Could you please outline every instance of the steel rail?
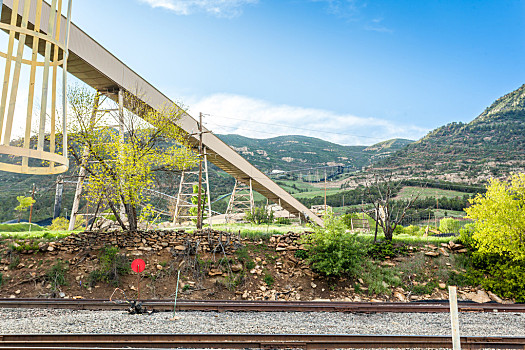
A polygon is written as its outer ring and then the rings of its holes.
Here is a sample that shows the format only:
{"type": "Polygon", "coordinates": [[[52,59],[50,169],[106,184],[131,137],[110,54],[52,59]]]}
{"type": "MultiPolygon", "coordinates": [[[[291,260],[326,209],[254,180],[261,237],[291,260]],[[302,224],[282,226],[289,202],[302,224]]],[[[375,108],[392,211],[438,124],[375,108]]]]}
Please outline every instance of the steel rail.
{"type": "MultiPolygon", "coordinates": [[[[270,349],[295,348],[310,349],[359,348],[452,348],[452,341],[450,336],[383,335],[300,334],[33,334],[29,335],[0,335],[0,349],[17,349],[72,348],[76,349],[97,348],[126,348],[130,349],[145,348],[151,349],[166,348],[218,348],[243,349],[247,348],[270,349]]],[[[525,337],[461,337],[461,344],[463,349],[525,349],[525,337]]]]}
{"type": "MultiPolygon", "coordinates": [[[[449,306],[448,301],[416,302],[409,303],[395,302],[384,302],[380,303],[366,302],[310,301],[244,301],[222,300],[211,301],[189,300],[177,300],[176,311],[255,312],[338,312],[371,313],[389,312],[402,313],[413,313],[417,312],[430,313],[449,312],[449,306]]],[[[101,299],[0,299],[0,308],[38,308],[61,309],[96,310],[123,310],[130,306],[126,303],[121,302],[117,303],[101,299]]],[[[460,302],[458,308],[460,312],[510,312],[521,313],[525,312],[525,304],[509,304],[460,302]]],[[[143,305],[150,310],[161,311],[173,311],[173,300],[142,300],[143,305]]]]}

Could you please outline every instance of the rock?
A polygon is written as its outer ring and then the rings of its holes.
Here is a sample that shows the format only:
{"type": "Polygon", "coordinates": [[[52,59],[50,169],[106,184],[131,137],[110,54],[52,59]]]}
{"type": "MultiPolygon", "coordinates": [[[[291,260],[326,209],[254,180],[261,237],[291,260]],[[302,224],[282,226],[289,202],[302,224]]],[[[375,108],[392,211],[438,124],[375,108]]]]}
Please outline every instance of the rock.
{"type": "Polygon", "coordinates": [[[317,286],[314,282],[311,282],[311,286],[314,290],[317,286]]]}
{"type": "Polygon", "coordinates": [[[279,251],[285,251],[288,249],[285,247],[278,247],[274,250],[279,251]]]}
{"type": "Polygon", "coordinates": [[[382,281],[382,284],[384,288],[388,288],[389,287],[388,283],[387,283],[384,281],[382,281]]]}
{"type": "Polygon", "coordinates": [[[21,292],[21,290],[17,290],[16,289],[15,294],[19,295],[21,292]]]}
{"type": "Polygon", "coordinates": [[[48,246],[47,248],[48,249],[46,250],[51,252],[55,250],[56,249],[52,246],[48,246]]]}
{"type": "Polygon", "coordinates": [[[11,295],[10,294],[9,298],[13,299],[17,297],[15,295],[11,295]]]}
{"type": "Polygon", "coordinates": [[[176,250],[181,251],[185,251],[186,249],[186,247],[182,245],[178,245],[173,248],[176,250]]]}
{"type": "Polygon", "coordinates": [[[438,285],[440,289],[446,289],[446,284],[444,283],[439,283],[438,285]]]}
{"type": "Polygon", "coordinates": [[[425,255],[427,256],[436,257],[440,255],[438,252],[432,251],[430,252],[426,252],[425,255]]]}
{"type": "Polygon", "coordinates": [[[395,292],[393,295],[394,297],[400,301],[406,301],[406,300],[405,296],[401,293],[399,292],[395,292]]]}
{"type": "Polygon", "coordinates": [[[60,298],[65,298],[65,296],[66,296],[64,292],[60,292],[59,295],[60,298]]]}
{"type": "Polygon", "coordinates": [[[499,303],[503,303],[503,300],[498,296],[492,292],[490,291],[487,292],[487,293],[491,300],[496,302],[499,303]]]}
{"type": "Polygon", "coordinates": [[[223,273],[222,271],[214,269],[213,269],[208,272],[208,275],[213,277],[214,276],[222,275],[223,273]]]}
{"type": "Polygon", "coordinates": [[[455,250],[455,252],[460,254],[465,253],[469,252],[468,251],[466,248],[462,248],[464,249],[455,250]]]}
{"type": "Polygon", "coordinates": [[[242,295],[242,299],[247,299],[249,295],[248,292],[249,291],[244,291],[244,293],[242,295]]]}
{"type": "Polygon", "coordinates": [[[159,264],[157,264],[156,267],[158,270],[162,270],[163,268],[163,266],[159,264]]]}
{"type": "Polygon", "coordinates": [[[482,290],[479,290],[475,293],[466,293],[466,297],[473,301],[477,303],[484,303],[489,302],[492,300],[491,299],[486,292],[482,290]]]}
{"type": "Polygon", "coordinates": [[[360,278],[359,277],[358,281],[360,284],[364,284],[364,281],[360,278]]]}
{"type": "Polygon", "coordinates": [[[234,272],[238,272],[242,271],[243,267],[242,264],[235,264],[231,266],[231,270],[234,272]]]}
{"type": "Polygon", "coordinates": [[[268,289],[264,286],[260,286],[259,289],[264,292],[268,289]]]}
{"type": "Polygon", "coordinates": [[[449,256],[449,253],[443,248],[439,248],[439,252],[443,255],[447,257],[449,256]]]}

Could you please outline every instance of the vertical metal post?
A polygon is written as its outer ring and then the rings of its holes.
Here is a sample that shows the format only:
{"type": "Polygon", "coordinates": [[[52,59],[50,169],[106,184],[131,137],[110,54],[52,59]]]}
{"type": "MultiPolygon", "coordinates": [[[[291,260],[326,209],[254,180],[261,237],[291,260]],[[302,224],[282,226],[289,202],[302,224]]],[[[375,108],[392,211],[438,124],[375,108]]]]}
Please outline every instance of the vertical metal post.
{"type": "Polygon", "coordinates": [[[53,219],[54,219],[60,216],[62,198],[63,190],[63,179],[61,175],[57,177],[56,192],[55,197],[54,210],[53,219]]]}
{"type": "MultiPolygon", "coordinates": [[[[80,199],[82,193],[83,185],[84,178],[86,174],[87,159],[89,155],[89,150],[87,146],[83,150],[83,155],[82,163],[80,167],[78,177],[74,198],[72,207],[71,212],[71,216],[69,224],[68,230],[74,230],[76,222],[76,215],[78,210],[80,199]]],[[[100,98],[100,94],[97,92],[94,99],[93,109],[90,121],[88,132],[93,130],[96,118],[96,114],[99,107],[100,98]]]]}
{"type": "Polygon", "coordinates": [[[203,150],[202,146],[203,144],[202,136],[203,138],[202,127],[202,112],[199,115],[199,122],[198,126],[199,130],[199,153],[200,159],[199,163],[198,198],[197,222],[197,229],[200,230],[202,229],[202,172],[203,150]]]}
{"type": "MultiPolygon", "coordinates": [[[[31,203],[29,217],[29,222],[30,224],[32,220],[33,204],[33,203],[31,203]]],[[[31,198],[34,199],[35,188],[35,184],[33,183],[32,189],[32,193],[31,198]]]]}
{"type": "Polygon", "coordinates": [[[458,309],[457,302],[457,290],[456,286],[449,286],[449,300],[450,308],[451,322],[452,332],[453,350],[461,350],[459,327],[458,309]]]}
{"type": "Polygon", "coordinates": [[[211,201],[211,197],[209,183],[208,169],[207,162],[207,150],[205,146],[204,148],[204,162],[206,178],[207,195],[208,207],[208,221],[210,228],[212,225],[212,218],[211,201]]]}

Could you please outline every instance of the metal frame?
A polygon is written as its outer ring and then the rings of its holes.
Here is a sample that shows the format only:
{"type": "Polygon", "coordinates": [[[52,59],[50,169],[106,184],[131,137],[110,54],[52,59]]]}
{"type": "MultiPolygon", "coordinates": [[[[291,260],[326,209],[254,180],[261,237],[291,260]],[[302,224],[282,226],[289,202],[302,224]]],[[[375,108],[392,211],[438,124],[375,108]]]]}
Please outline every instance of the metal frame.
{"type": "Polygon", "coordinates": [[[5,10],[7,6],[2,6],[0,29],[10,34],[6,52],[0,52],[0,56],[5,59],[4,75],[0,103],[0,153],[21,158],[17,163],[0,162],[0,170],[26,174],[57,174],[68,170],[66,119],[66,98],[62,98],[62,110],[64,115],[62,121],[62,146],[60,150],[56,150],[56,131],[57,83],[59,66],[63,71],[62,95],[65,95],[69,34],[71,7],[72,0],[52,0],[51,5],[39,0],[12,0],[12,6],[19,9],[19,13],[5,10]],[[16,103],[20,82],[20,77],[23,65],[29,66],[28,101],[26,110],[25,129],[22,147],[10,145],[16,103]],[[36,146],[31,144],[31,132],[35,94],[35,86],[37,82],[42,84],[36,146]],[[46,121],[48,110],[48,102],[50,106],[50,129],[48,150],[46,150],[46,121]],[[31,60],[23,59],[25,46],[31,49],[31,60]],[[67,18],[61,16],[63,4],[67,1],[67,18]],[[39,165],[30,164],[29,158],[40,160],[39,165]],[[42,70],[41,80],[37,80],[37,69],[42,70]],[[41,31],[47,20],[47,33],[41,31]],[[43,54],[43,59],[38,61],[38,53],[43,54]],[[15,39],[18,43],[14,56],[15,39]],[[51,83],[51,98],[48,97],[51,83]]]}

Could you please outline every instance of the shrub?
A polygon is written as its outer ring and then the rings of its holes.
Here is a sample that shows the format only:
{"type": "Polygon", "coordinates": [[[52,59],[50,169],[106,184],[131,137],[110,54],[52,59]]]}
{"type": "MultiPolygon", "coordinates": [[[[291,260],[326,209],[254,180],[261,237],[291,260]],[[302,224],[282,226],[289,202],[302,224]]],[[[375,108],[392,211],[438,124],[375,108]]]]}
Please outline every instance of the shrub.
{"type": "Polygon", "coordinates": [[[525,302],[525,261],[519,261],[513,260],[508,257],[497,254],[488,254],[480,252],[474,252],[472,255],[472,264],[476,271],[473,271],[471,277],[474,283],[482,286],[482,287],[495,293],[502,297],[515,299],[518,302],[525,302]]]}
{"type": "Polygon", "coordinates": [[[48,269],[46,273],[46,279],[51,285],[53,292],[57,291],[58,287],[61,286],[67,285],[65,274],[67,270],[65,263],[60,260],[56,260],[58,261],[48,269]]]}
{"type": "Polygon", "coordinates": [[[440,220],[439,225],[439,231],[443,232],[444,233],[457,233],[461,230],[462,225],[460,221],[452,218],[444,218],[440,220]]]}
{"type": "Polygon", "coordinates": [[[408,248],[404,245],[395,245],[390,241],[380,241],[370,245],[368,249],[368,255],[373,258],[379,260],[383,260],[387,257],[394,257],[400,255],[404,255],[408,254],[408,248]]]}
{"type": "Polygon", "coordinates": [[[275,281],[273,277],[273,276],[268,273],[264,276],[263,280],[267,285],[268,287],[272,287],[275,281]]]}
{"type": "Polygon", "coordinates": [[[100,251],[99,260],[100,268],[91,272],[88,278],[90,285],[100,281],[104,281],[116,286],[118,286],[120,282],[120,276],[130,273],[130,266],[129,261],[125,255],[120,253],[118,247],[106,246],[100,251]]]}
{"type": "Polygon", "coordinates": [[[56,217],[58,218],[53,219],[51,225],[47,227],[48,230],[53,231],[58,231],[67,230],[69,225],[69,220],[65,218],[61,217],[56,217]]]}
{"type": "Polygon", "coordinates": [[[299,259],[303,260],[308,258],[308,251],[300,249],[295,251],[294,256],[299,259]]]}
{"type": "Polygon", "coordinates": [[[0,287],[2,287],[4,280],[3,279],[3,275],[0,271],[0,287]]]}
{"type": "Polygon", "coordinates": [[[247,213],[246,211],[245,219],[248,221],[258,225],[261,224],[269,224],[273,222],[274,220],[274,216],[273,211],[267,211],[265,208],[261,207],[257,207],[253,209],[253,212],[248,211],[247,213]]]}
{"type": "Polygon", "coordinates": [[[473,199],[469,200],[472,205],[465,209],[469,217],[475,220],[475,231],[472,238],[476,241],[476,248],[483,253],[495,253],[516,260],[525,260],[525,243],[524,245],[525,219],[525,174],[514,174],[509,183],[493,179],[489,181],[486,194],[483,195],[479,194],[473,199]]]}
{"type": "Polygon", "coordinates": [[[308,249],[308,260],[312,265],[313,269],[327,276],[339,276],[345,274],[352,276],[356,276],[360,270],[360,265],[364,258],[366,252],[361,242],[357,241],[357,234],[346,232],[346,228],[344,222],[340,219],[333,216],[333,214],[328,214],[325,218],[325,227],[314,227],[314,232],[306,237],[304,241],[308,249]]]}
{"type": "Polygon", "coordinates": [[[289,225],[291,224],[291,220],[288,218],[282,217],[278,217],[280,218],[276,218],[275,221],[276,224],[285,225],[289,225]]]}

